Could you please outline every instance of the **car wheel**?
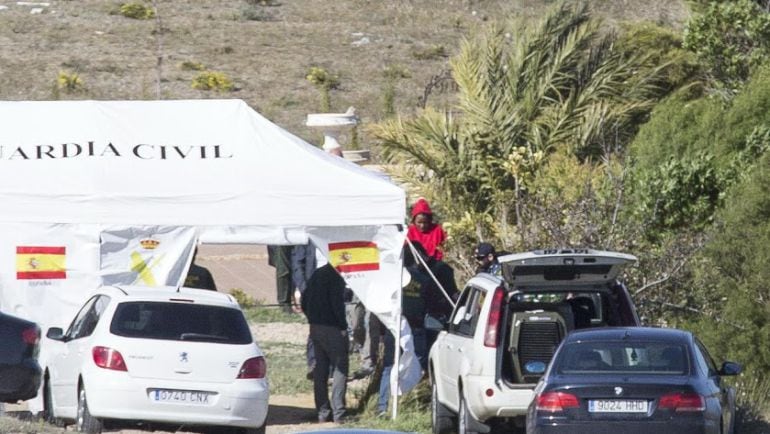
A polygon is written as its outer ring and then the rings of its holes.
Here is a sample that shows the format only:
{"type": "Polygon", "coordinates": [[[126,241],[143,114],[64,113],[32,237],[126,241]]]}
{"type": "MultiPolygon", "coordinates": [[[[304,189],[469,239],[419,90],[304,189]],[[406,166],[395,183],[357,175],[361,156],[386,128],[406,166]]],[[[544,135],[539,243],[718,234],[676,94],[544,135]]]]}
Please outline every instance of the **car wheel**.
{"type": "Polygon", "coordinates": [[[453,427],[452,412],[440,403],[438,399],[437,384],[432,381],[431,409],[432,434],[444,434],[449,432],[453,427]]]}
{"type": "Polygon", "coordinates": [[[98,434],[102,432],[102,424],[100,420],[92,416],[89,411],[86,397],[85,388],[81,387],[78,394],[77,418],[76,423],[76,431],[92,434],[98,434]]]}
{"type": "Polygon", "coordinates": [[[457,434],[477,434],[477,432],[472,430],[472,417],[468,411],[466,403],[463,396],[460,397],[459,410],[458,421],[457,434]]]}

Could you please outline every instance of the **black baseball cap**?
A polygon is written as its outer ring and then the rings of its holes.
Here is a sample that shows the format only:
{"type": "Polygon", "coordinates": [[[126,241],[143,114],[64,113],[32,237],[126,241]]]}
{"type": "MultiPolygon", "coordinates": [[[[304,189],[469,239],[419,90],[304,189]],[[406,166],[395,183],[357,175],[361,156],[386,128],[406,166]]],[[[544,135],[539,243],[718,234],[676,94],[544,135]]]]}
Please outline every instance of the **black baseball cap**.
{"type": "Polygon", "coordinates": [[[478,257],[482,257],[486,256],[490,254],[495,254],[495,249],[493,245],[489,243],[483,242],[478,244],[475,251],[475,255],[478,257]]]}

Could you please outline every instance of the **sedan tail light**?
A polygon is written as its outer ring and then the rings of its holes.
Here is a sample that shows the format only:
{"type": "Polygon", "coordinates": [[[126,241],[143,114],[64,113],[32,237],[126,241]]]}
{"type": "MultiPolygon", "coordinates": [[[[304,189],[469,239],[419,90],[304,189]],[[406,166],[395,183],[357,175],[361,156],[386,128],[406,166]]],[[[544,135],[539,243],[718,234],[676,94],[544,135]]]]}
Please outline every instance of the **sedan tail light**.
{"type": "Polygon", "coordinates": [[[684,393],[678,392],[665,395],[660,398],[658,408],[665,409],[670,409],[679,412],[700,412],[705,411],[705,400],[701,395],[694,393],[684,393]]]}
{"type": "Polygon", "coordinates": [[[38,327],[30,327],[23,330],[21,334],[23,342],[28,345],[33,345],[33,346],[38,344],[40,339],[40,331],[38,327]]]}
{"type": "Polygon", "coordinates": [[[503,287],[497,287],[493,295],[484,337],[484,347],[496,348],[499,344],[500,332],[500,324],[502,313],[502,306],[505,293],[503,287]]]}
{"type": "Polygon", "coordinates": [[[264,358],[260,356],[249,359],[244,362],[241,368],[237,377],[239,379],[255,379],[264,378],[266,374],[266,362],[264,358]]]}
{"type": "Polygon", "coordinates": [[[539,411],[555,413],[556,412],[560,412],[568,408],[575,408],[579,407],[579,400],[575,395],[563,392],[546,392],[537,396],[536,409],[539,411]]]}
{"type": "Polygon", "coordinates": [[[92,354],[94,362],[97,366],[106,369],[120,371],[127,371],[127,368],[123,358],[119,351],[107,347],[97,346],[92,349],[92,354]]]}

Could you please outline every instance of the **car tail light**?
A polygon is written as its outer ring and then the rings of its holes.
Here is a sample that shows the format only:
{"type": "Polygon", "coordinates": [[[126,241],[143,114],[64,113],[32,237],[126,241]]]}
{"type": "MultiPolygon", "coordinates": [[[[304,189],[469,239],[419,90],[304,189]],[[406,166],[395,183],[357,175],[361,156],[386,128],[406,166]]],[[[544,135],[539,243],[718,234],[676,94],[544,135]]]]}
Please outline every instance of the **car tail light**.
{"type": "Polygon", "coordinates": [[[119,351],[107,347],[95,346],[92,351],[93,360],[97,366],[106,369],[121,371],[127,371],[127,368],[123,358],[119,351]]]}
{"type": "Polygon", "coordinates": [[[40,339],[40,331],[38,327],[30,327],[23,330],[21,334],[23,342],[28,345],[33,345],[33,346],[38,344],[40,339]]]}
{"type": "Polygon", "coordinates": [[[266,362],[264,357],[256,357],[247,360],[244,362],[237,377],[239,379],[255,379],[264,378],[266,374],[266,362]]]}
{"type": "Polygon", "coordinates": [[[499,331],[502,312],[502,307],[504,295],[504,290],[501,286],[496,289],[492,300],[484,338],[484,346],[494,348],[498,347],[500,335],[499,331]]]}
{"type": "Polygon", "coordinates": [[[555,413],[553,412],[560,412],[568,408],[575,408],[579,407],[579,400],[575,395],[563,392],[546,392],[537,396],[536,401],[537,399],[536,409],[539,411],[555,413]]]}
{"type": "Polygon", "coordinates": [[[679,412],[701,412],[705,410],[705,400],[701,395],[694,393],[683,393],[679,392],[665,395],[660,398],[658,408],[665,409],[670,409],[679,412]]]}

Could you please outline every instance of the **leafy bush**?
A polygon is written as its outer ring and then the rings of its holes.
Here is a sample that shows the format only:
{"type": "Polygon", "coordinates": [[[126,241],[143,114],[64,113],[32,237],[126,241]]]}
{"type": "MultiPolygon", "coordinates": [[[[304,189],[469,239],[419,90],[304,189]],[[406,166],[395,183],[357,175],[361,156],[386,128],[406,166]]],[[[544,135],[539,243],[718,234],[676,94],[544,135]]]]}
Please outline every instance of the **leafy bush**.
{"type": "Polygon", "coordinates": [[[194,78],[191,85],[193,89],[210,91],[211,90],[222,92],[228,92],[233,90],[234,86],[232,81],[225,73],[213,71],[202,71],[194,78]]]}
{"type": "Polygon", "coordinates": [[[432,45],[427,47],[415,48],[411,51],[412,57],[418,60],[432,60],[437,59],[444,58],[448,57],[448,53],[446,49],[443,45],[432,45]]]}
{"type": "Polygon", "coordinates": [[[318,89],[321,95],[321,111],[328,112],[331,108],[331,90],[339,88],[340,80],[338,76],[321,67],[313,66],[309,70],[305,78],[318,89]]]}
{"type": "Polygon", "coordinates": [[[190,61],[184,61],[179,64],[179,68],[183,70],[192,71],[202,71],[206,68],[205,67],[202,63],[198,62],[190,61]]]}
{"type": "Polygon", "coordinates": [[[767,284],[770,279],[770,217],[770,172],[770,152],[764,152],[751,166],[743,169],[750,174],[742,181],[729,190],[724,208],[718,213],[717,223],[709,232],[710,239],[696,263],[692,291],[700,293],[700,301],[697,307],[703,314],[693,319],[693,324],[701,333],[705,341],[714,348],[720,357],[741,362],[751,371],[755,371],[765,378],[770,372],[770,347],[756,343],[770,341],[770,289],[767,284]]]}
{"type": "Polygon", "coordinates": [[[230,291],[230,295],[232,295],[240,305],[242,309],[246,309],[251,308],[256,306],[257,304],[256,300],[247,294],[243,289],[239,288],[232,288],[230,291]]]}
{"type": "Polygon", "coordinates": [[[669,28],[647,22],[627,24],[618,40],[618,49],[627,56],[640,56],[644,59],[643,67],[649,71],[662,68],[661,86],[672,91],[694,80],[698,75],[700,67],[694,54],[682,48],[682,35],[669,28]]]}
{"type": "Polygon", "coordinates": [[[770,15],[756,2],[749,0],[738,0],[730,2],[711,3],[703,14],[694,16],[685,27],[684,48],[693,51],[707,67],[716,83],[730,93],[735,92],[742,82],[748,79],[753,68],[763,62],[770,53],[770,15]]]}
{"type": "Polygon", "coordinates": [[[56,81],[58,89],[69,93],[73,93],[81,91],[84,89],[84,84],[82,78],[76,73],[69,73],[65,71],[61,71],[58,75],[56,81]]]}
{"type": "Polygon", "coordinates": [[[155,13],[154,9],[150,6],[140,2],[132,2],[130,3],[122,4],[120,7],[120,14],[125,17],[133,19],[144,20],[151,19],[155,17],[155,13]]]}
{"type": "Polygon", "coordinates": [[[241,9],[241,16],[244,20],[251,21],[257,21],[261,22],[274,21],[276,17],[275,13],[260,6],[247,5],[241,9]]]}

